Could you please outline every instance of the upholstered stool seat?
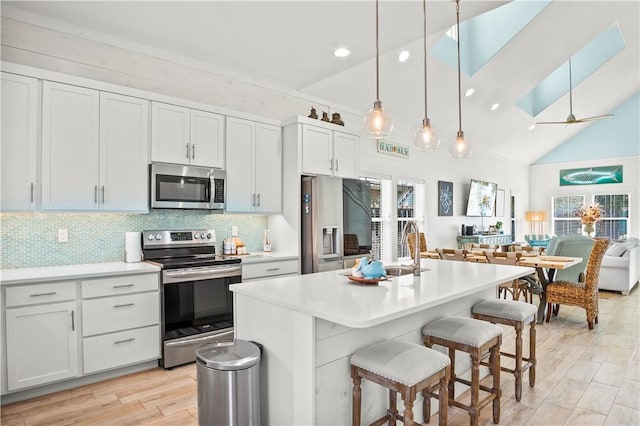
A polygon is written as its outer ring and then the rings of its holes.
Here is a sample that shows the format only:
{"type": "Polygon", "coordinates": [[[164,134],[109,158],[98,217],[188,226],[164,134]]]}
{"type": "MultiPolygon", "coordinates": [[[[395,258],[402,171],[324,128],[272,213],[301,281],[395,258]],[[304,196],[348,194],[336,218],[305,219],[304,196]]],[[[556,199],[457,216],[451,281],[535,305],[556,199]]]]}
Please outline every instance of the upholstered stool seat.
{"type": "MultiPolygon", "coordinates": [[[[360,425],[361,407],[361,382],[363,378],[389,388],[389,408],[386,415],[377,420],[373,424],[381,424],[387,420],[393,425],[397,419],[408,425],[416,424],[413,420],[413,406],[418,392],[422,392],[425,400],[438,396],[440,403],[439,424],[447,425],[447,415],[448,397],[447,393],[449,358],[441,353],[418,344],[408,342],[391,340],[375,344],[354,353],[351,358],[351,376],[354,382],[353,395],[353,425],[360,425]],[[405,407],[403,415],[398,414],[396,407],[397,392],[401,394],[405,407]],[[433,387],[439,387],[440,391],[437,396],[433,391],[433,387]]],[[[430,418],[426,417],[427,423],[430,418]]]]}
{"type": "MultiPolygon", "coordinates": [[[[454,316],[441,319],[425,325],[422,330],[424,346],[431,347],[435,344],[447,347],[449,351],[449,358],[451,363],[448,387],[449,399],[449,404],[465,410],[470,414],[470,425],[477,425],[480,411],[485,406],[492,402],[493,406],[493,423],[498,423],[500,419],[500,348],[502,333],[502,329],[492,324],[474,319],[454,316]],[[471,381],[456,377],[455,368],[455,350],[469,353],[472,361],[471,376],[471,381]],[[488,353],[490,358],[490,371],[493,377],[492,387],[481,386],[479,368],[482,357],[488,353]],[[471,387],[471,403],[467,405],[455,400],[455,381],[471,387]],[[488,392],[487,396],[480,401],[479,390],[488,392]]],[[[430,400],[426,400],[425,414],[430,412],[430,400]]]]}
{"type": "Polygon", "coordinates": [[[533,305],[523,302],[499,299],[486,301],[475,305],[472,309],[473,318],[474,318],[494,323],[515,326],[516,341],[515,354],[508,353],[503,351],[500,355],[515,359],[515,366],[513,370],[501,365],[501,370],[515,375],[515,394],[517,402],[521,400],[522,388],[522,375],[524,371],[529,370],[529,383],[532,388],[535,384],[536,346],[536,320],[537,308],[533,305]],[[527,324],[530,324],[529,354],[528,358],[523,357],[522,342],[522,331],[527,324]],[[523,365],[523,361],[527,362],[523,365]]]}

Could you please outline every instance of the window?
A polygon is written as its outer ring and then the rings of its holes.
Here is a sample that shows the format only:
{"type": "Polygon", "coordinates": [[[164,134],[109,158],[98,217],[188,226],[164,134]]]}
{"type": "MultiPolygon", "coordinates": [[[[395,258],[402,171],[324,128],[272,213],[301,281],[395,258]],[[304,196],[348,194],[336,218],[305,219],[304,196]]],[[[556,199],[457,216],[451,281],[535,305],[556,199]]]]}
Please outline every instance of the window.
{"type": "Polygon", "coordinates": [[[555,196],[552,198],[553,210],[553,233],[559,235],[580,234],[582,231],[582,225],[580,219],[575,216],[575,210],[584,205],[584,196],[555,196]]]}
{"type": "Polygon", "coordinates": [[[403,229],[408,222],[415,222],[416,220],[414,199],[415,189],[415,183],[398,181],[397,186],[396,198],[397,202],[397,258],[409,257],[410,254],[407,246],[403,244],[402,237],[403,229]]]}
{"type": "Polygon", "coordinates": [[[594,202],[599,204],[603,207],[604,213],[601,220],[596,223],[596,230],[595,235],[598,237],[607,237],[613,239],[622,239],[626,238],[628,226],[629,210],[629,194],[603,195],[594,195],[594,202]]]}

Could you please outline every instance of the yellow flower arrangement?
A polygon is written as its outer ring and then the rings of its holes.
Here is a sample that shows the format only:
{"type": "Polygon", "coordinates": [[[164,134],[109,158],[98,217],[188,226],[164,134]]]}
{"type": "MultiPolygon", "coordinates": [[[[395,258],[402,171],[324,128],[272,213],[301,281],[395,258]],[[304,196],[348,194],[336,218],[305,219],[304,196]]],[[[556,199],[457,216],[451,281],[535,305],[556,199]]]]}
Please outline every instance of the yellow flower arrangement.
{"type": "Polygon", "coordinates": [[[575,216],[580,217],[582,224],[593,224],[600,220],[604,212],[603,207],[597,203],[592,205],[587,206],[583,206],[579,208],[575,211],[575,216]]]}

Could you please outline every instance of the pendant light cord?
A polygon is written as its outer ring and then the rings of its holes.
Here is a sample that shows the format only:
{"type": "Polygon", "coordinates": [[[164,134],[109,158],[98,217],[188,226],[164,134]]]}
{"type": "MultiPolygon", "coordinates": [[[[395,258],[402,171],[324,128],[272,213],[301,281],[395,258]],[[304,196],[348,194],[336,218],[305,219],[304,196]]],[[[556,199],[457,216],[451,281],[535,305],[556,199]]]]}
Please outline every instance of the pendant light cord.
{"type": "Polygon", "coordinates": [[[376,0],[375,16],[376,20],[376,100],[380,102],[379,95],[379,45],[378,24],[379,26],[378,19],[378,0],[376,0]]]}
{"type": "Polygon", "coordinates": [[[460,9],[459,4],[459,0],[456,0],[456,21],[457,43],[457,48],[458,70],[458,99],[459,103],[458,107],[459,111],[459,133],[462,132],[461,117],[461,76],[460,53],[460,35],[459,12],[460,9]]]}
{"type": "Polygon", "coordinates": [[[424,76],[425,78],[424,85],[425,99],[424,97],[425,107],[425,122],[428,118],[427,105],[427,63],[427,27],[426,4],[426,0],[423,0],[423,14],[424,18],[423,25],[424,35],[423,42],[424,64],[424,76]]]}

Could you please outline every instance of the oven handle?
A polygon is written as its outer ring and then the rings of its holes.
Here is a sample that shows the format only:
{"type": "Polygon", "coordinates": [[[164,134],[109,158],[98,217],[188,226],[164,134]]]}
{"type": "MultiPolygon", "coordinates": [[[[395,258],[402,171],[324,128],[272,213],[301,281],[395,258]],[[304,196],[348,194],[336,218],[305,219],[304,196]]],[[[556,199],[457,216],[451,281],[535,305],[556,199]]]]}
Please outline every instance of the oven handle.
{"type": "Polygon", "coordinates": [[[234,331],[233,329],[220,333],[221,334],[210,335],[203,337],[195,338],[186,340],[182,340],[174,342],[167,342],[164,344],[168,347],[175,347],[188,346],[196,343],[208,341],[213,339],[217,340],[221,338],[233,338],[234,331]]]}
{"type": "Polygon", "coordinates": [[[163,272],[163,276],[162,278],[163,284],[167,284],[191,281],[241,276],[241,266],[220,266],[210,269],[206,269],[168,270],[163,272]]]}

